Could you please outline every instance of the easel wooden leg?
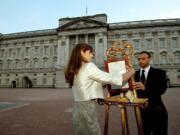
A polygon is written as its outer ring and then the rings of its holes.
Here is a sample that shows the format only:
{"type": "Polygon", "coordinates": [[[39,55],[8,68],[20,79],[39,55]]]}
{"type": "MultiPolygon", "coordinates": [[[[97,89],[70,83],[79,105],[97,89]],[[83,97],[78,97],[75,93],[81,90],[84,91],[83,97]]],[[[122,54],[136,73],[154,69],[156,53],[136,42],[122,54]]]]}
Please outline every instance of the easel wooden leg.
{"type": "Polygon", "coordinates": [[[128,120],[127,107],[125,107],[125,114],[126,126],[126,135],[129,135],[129,129],[128,120]]]}
{"type": "Polygon", "coordinates": [[[121,117],[122,131],[122,135],[129,135],[129,130],[128,123],[127,110],[126,106],[122,106],[121,109],[121,117]]]}
{"type": "Polygon", "coordinates": [[[125,111],[124,107],[125,106],[121,107],[121,117],[122,131],[122,135],[125,135],[125,111]]]}
{"type": "Polygon", "coordinates": [[[109,119],[109,115],[110,105],[105,105],[105,118],[104,131],[104,135],[108,135],[108,129],[109,119]]]}
{"type": "Polygon", "coordinates": [[[141,113],[140,115],[140,110],[139,106],[135,106],[134,108],[136,120],[138,129],[138,135],[144,135],[142,122],[141,113]]]}

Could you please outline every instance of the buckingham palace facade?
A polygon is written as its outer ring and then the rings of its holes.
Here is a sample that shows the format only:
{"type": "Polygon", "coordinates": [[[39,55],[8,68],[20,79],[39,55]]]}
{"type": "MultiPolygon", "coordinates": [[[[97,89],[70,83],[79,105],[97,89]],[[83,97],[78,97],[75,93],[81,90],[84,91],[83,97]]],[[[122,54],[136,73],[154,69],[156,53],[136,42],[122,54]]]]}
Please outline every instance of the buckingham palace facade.
{"type": "Polygon", "coordinates": [[[140,51],[146,50],[152,54],[152,61],[151,65],[166,71],[169,81],[172,86],[180,86],[180,19],[165,19],[151,20],[127,22],[111,23],[107,23],[107,14],[98,14],[90,16],[85,16],[69,18],[63,18],[59,19],[59,26],[53,29],[41,30],[24,32],[7,34],[0,34],[0,87],[51,87],[58,88],[67,87],[64,78],[64,69],[68,61],[72,49],[75,44],[85,42],[91,44],[95,51],[95,56],[92,60],[102,69],[104,65],[103,63],[106,58],[105,53],[106,49],[115,41],[119,39],[131,42],[135,49],[135,53],[132,61],[135,68],[138,68],[136,57],[140,51]]]}

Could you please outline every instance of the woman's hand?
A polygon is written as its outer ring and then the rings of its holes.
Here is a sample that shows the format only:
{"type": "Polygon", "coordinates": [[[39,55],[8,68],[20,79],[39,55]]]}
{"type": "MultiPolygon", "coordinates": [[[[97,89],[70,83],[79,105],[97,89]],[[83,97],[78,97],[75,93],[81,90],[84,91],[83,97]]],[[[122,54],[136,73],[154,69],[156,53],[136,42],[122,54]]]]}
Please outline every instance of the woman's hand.
{"type": "Polygon", "coordinates": [[[125,82],[129,80],[131,76],[132,77],[134,75],[135,71],[132,67],[125,67],[127,68],[127,72],[123,74],[123,82],[125,82]]]}
{"type": "Polygon", "coordinates": [[[129,71],[130,76],[133,76],[135,72],[134,68],[126,66],[128,67],[126,67],[127,71],[128,73],[129,71]]]}

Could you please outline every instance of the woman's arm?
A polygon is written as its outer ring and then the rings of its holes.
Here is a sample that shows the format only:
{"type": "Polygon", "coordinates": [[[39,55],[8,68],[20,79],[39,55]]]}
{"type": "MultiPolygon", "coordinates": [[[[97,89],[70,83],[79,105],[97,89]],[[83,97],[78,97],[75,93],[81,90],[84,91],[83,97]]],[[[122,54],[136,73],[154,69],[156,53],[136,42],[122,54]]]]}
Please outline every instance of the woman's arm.
{"type": "Polygon", "coordinates": [[[129,67],[127,72],[123,74],[123,82],[127,82],[130,78],[131,77],[133,76],[135,72],[134,69],[129,67]]]}
{"type": "Polygon", "coordinates": [[[104,83],[117,85],[121,86],[123,82],[127,81],[134,73],[134,70],[131,68],[128,69],[128,72],[122,75],[123,74],[118,73],[115,75],[113,75],[109,73],[103,71],[99,69],[96,65],[92,63],[88,63],[87,66],[87,73],[89,77],[90,78],[98,82],[104,83]]]}

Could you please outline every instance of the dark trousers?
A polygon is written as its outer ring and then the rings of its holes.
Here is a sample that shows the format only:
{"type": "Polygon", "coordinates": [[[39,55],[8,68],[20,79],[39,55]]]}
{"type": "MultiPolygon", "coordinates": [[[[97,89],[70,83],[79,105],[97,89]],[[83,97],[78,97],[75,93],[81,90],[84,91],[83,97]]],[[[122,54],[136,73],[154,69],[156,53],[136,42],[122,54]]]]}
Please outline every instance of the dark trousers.
{"type": "Polygon", "coordinates": [[[154,107],[149,107],[141,109],[141,114],[143,127],[144,131],[144,135],[151,135],[151,132],[154,135],[167,135],[168,133],[168,116],[167,111],[164,105],[161,102],[161,104],[154,107]]]}

